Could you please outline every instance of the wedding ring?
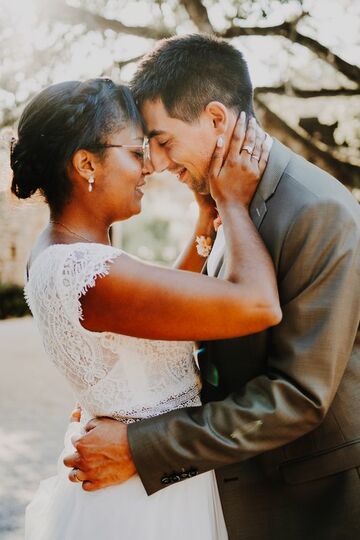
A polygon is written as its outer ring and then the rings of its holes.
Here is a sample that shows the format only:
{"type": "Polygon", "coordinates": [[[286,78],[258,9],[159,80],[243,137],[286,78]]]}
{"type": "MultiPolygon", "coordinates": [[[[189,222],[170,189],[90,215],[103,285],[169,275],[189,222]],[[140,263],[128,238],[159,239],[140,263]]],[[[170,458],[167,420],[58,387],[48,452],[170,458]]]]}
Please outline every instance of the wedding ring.
{"type": "Polygon", "coordinates": [[[251,158],[256,160],[259,161],[260,160],[260,156],[258,155],[252,154],[251,158]]]}
{"type": "Polygon", "coordinates": [[[73,471],[73,477],[76,481],[77,482],[83,482],[78,478],[77,473],[78,469],[74,468],[73,471]]]}
{"type": "Polygon", "coordinates": [[[253,150],[250,146],[244,145],[241,150],[241,151],[245,150],[251,157],[253,150]]]}

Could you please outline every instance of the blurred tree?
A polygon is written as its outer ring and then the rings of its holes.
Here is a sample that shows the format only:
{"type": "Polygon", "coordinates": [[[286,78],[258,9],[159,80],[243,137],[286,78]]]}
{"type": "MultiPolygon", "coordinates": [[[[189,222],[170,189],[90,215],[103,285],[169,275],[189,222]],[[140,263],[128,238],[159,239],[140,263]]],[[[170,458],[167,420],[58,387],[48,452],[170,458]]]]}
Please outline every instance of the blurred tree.
{"type": "Polygon", "coordinates": [[[53,0],[49,2],[45,0],[15,1],[5,3],[0,24],[0,43],[5,60],[0,70],[0,102],[2,106],[0,126],[11,125],[16,119],[24,101],[42,86],[64,78],[108,75],[117,80],[128,81],[136,67],[136,62],[157,40],[171,35],[192,32],[208,32],[229,40],[244,51],[254,76],[257,113],[263,124],[276,136],[307,158],[328,170],[349,186],[360,187],[359,157],[360,125],[360,70],[356,62],[356,54],[359,55],[360,5],[350,0],[223,0],[219,2],[212,0],[53,0]],[[31,39],[25,39],[29,27],[34,28],[31,39]]]}

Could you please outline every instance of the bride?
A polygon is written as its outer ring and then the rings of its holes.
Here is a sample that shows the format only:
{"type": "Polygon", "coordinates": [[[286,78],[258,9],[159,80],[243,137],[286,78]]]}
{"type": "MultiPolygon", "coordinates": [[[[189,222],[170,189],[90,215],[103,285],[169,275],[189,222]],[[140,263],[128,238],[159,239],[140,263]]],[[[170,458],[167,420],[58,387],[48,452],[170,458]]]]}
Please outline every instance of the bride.
{"type": "MultiPolygon", "coordinates": [[[[58,461],[58,475],[42,482],[26,513],[26,540],[171,539],[226,539],[227,535],[213,471],[201,474],[148,497],[135,470],[128,482],[92,492],[91,482],[82,482],[81,471],[72,470],[70,483],[62,458],[73,450],[71,439],[93,417],[105,416],[127,423],[182,407],[199,406],[201,383],[193,352],[195,340],[223,339],[258,332],[279,322],[281,316],[274,272],[270,258],[248,215],[248,207],[262,172],[259,167],[246,161],[247,152],[240,153],[244,139],[248,147],[260,143],[252,123],[245,134],[245,121],[241,115],[230,142],[214,128],[211,164],[209,174],[212,195],[222,220],[229,251],[226,280],[215,279],[199,274],[214,238],[215,209],[207,197],[198,197],[200,212],[194,235],[179,261],[177,269],[169,269],[145,263],[110,245],[109,228],[114,221],[124,220],[140,212],[146,175],[152,172],[149,150],[143,142],[142,122],[128,89],[107,79],[94,79],[84,82],[73,81],[52,85],[34,98],[23,112],[11,153],[13,175],[12,190],[19,198],[28,198],[39,190],[50,207],[50,222],[37,240],[30,258],[26,295],[49,357],[69,382],[83,411],[80,424],[72,423],[65,437],[65,449],[58,461]],[[241,180],[233,170],[233,160],[244,157],[241,180]]],[[[265,147],[261,164],[267,159],[265,147]]]]}

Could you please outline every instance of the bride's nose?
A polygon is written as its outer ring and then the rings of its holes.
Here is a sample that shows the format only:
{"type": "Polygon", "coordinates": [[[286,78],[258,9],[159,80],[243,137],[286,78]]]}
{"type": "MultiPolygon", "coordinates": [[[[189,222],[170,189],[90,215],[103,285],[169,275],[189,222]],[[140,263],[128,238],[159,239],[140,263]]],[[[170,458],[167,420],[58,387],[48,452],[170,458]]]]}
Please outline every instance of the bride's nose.
{"type": "Polygon", "coordinates": [[[144,160],[142,171],[142,174],[145,175],[151,174],[153,173],[155,169],[150,157],[145,157],[144,160]]]}

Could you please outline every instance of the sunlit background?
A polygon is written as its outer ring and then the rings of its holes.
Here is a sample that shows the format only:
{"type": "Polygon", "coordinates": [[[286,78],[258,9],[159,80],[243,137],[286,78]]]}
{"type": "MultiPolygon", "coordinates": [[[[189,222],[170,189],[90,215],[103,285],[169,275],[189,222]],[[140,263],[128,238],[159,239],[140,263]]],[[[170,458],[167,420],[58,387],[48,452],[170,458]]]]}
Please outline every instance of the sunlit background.
{"type": "MultiPolygon", "coordinates": [[[[352,0],[224,0],[215,2],[211,0],[128,1],[124,0],[0,0],[0,319],[23,314],[22,288],[25,262],[34,239],[47,220],[47,210],[41,200],[19,202],[10,197],[9,143],[24,105],[42,87],[58,81],[103,76],[125,83],[131,79],[140,57],[162,37],[200,31],[217,33],[243,51],[249,64],[254,85],[257,116],[267,130],[290,147],[335,176],[359,197],[360,95],[360,3],[352,0]]],[[[11,318],[0,323],[0,366],[4,376],[0,378],[1,425],[0,432],[0,539],[17,540],[23,537],[23,512],[40,478],[52,474],[72,400],[70,392],[47,364],[30,318],[16,320],[11,318]]],[[[188,190],[168,174],[161,174],[149,181],[142,214],[114,228],[114,243],[147,260],[171,264],[188,237],[196,216],[196,207],[188,190]]]]}
{"type": "MultiPolygon", "coordinates": [[[[348,0],[230,1],[158,1],[92,0],[88,1],[0,0],[0,41],[2,61],[0,67],[0,132],[5,140],[1,146],[0,189],[7,191],[9,180],[6,139],[27,100],[45,85],[68,79],[82,79],[104,75],[125,83],[130,80],[140,56],[155,44],[156,39],[176,33],[180,34],[202,30],[213,31],[226,36],[234,35],[231,42],[243,51],[249,63],[254,84],[257,89],[256,102],[259,116],[266,127],[287,144],[328,170],[351,187],[358,187],[360,174],[355,170],[359,164],[359,70],[356,63],[360,55],[360,8],[358,3],[348,0]]],[[[145,200],[143,216],[118,229],[117,240],[124,248],[150,260],[172,261],[189,232],[196,213],[188,193],[167,176],[152,181],[149,190],[155,192],[145,200]]],[[[9,276],[16,276],[16,281],[21,282],[20,268],[25,255],[21,240],[12,237],[5,242],[15,265],[4,263],[0,255],[0,281],[7,281],[9,276]]],[[[39,215],[26,204],[18,205],[0,202],[4,221],[19,221],[19,212],[28,212],[38,229],[39,215]]],[[[22,242],[29,243],[33,237],[31,232],[22,242]]]]}

